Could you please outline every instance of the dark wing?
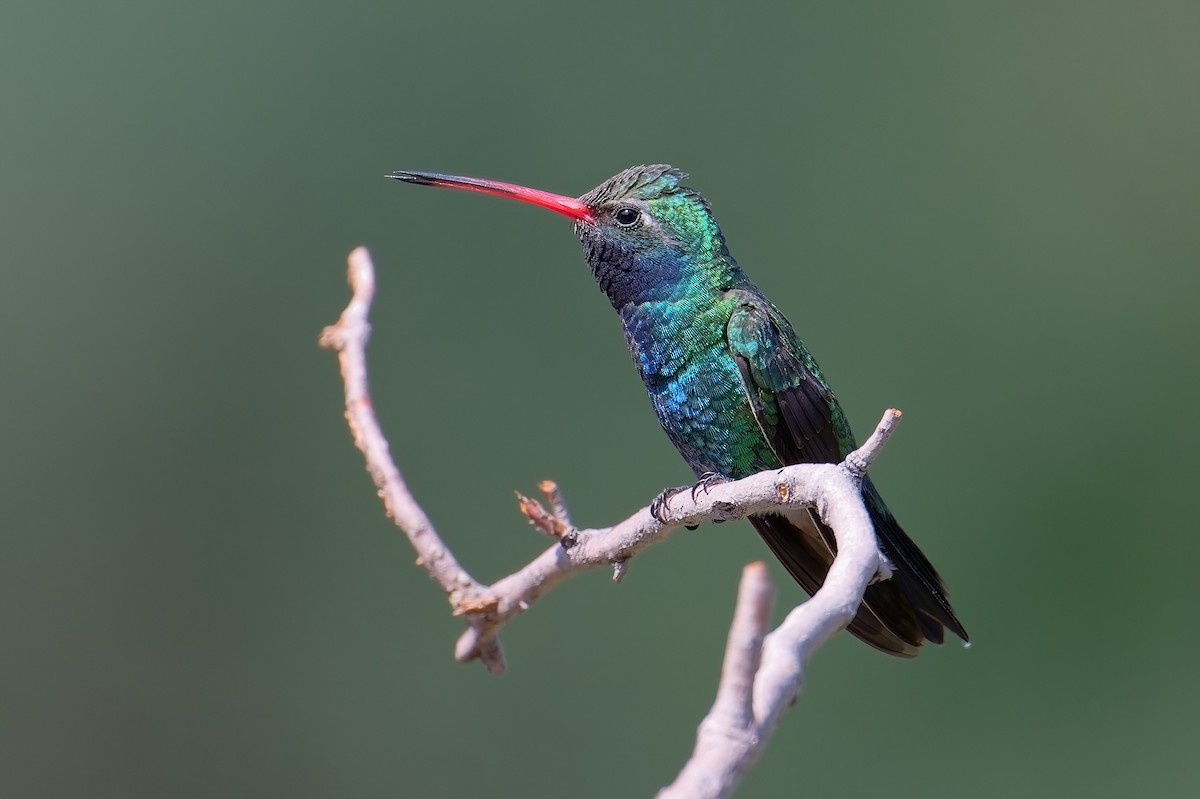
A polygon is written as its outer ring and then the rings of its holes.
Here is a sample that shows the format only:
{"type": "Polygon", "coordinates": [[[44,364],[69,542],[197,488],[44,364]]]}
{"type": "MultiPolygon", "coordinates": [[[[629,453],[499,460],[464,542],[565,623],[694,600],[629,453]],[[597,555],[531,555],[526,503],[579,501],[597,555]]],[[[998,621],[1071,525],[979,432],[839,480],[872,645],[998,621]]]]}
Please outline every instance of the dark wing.
{"type": "Polygon", "coordinates": [[[854,444],[836,401],[807,350],[799,343],[785,318],[766,300],[746,293],[742,304],[733,312],[727,327],[727,339],[730,350],[740,369],[748,398],[765,435],[784,465],[808,462],[840,462],[843,458],[843,444],[850,451],[854,444]]]}
{"type": "MultiPolygon", "coordinates": [[[[816,365],[779,311],[760,297],[746,292],[742,303],[733,313],[727,328],[728,347],[740,369],[746,393],[760,427],[783,465],[810,462],[839,463],[855,446],[848,424],[816,365]]],[[[939,578],[924,556],[894,520],[868,481],[864,483],[864,495],[882,551],[895,565],[893,578],[867,586],[863,604],[848,629],[856,636],[880,650],[899,656],[913,657],[924,638],[941,644],[943,623],[966,640],[966,634],[952,612],[939,578]]],[[[750,517],[750,521],[797,582],[811,595],[822,585],[837,549],[833,533],[812,510],[784,515],[774,514],[750,517]]]]}

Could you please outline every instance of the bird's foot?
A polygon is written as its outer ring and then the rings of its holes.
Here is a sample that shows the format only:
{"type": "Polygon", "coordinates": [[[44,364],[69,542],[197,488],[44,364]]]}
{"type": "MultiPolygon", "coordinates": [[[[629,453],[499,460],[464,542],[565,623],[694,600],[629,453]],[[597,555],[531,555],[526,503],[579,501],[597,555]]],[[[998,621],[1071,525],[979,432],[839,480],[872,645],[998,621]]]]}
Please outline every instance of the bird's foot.
{"type": "Polygon", "coordinates": [[[670,519],[669,501],[676,495],[690,488],[687,486],[676,487],[666,488],[655,497],[650,504],[649,509],[652,515],[659,523],[664,524],[668,523],[670,519]]]}
{"type": "Polygon", "coordinates": [[[710,489],[716,486],[729,481],[729,479],[715,472],[706,472],[700,476],[700,480],[691,487],[691,496],[693,501],[698,501],[698,495],[701,491],[706,495],[709,493],[710,489]]]}
{"type": "MultiPolygon", "coordinates": [[[[728,481],[728,478],[713,472],[707,472],[702,475],[697,483],[690,486],[681,486],[664,489],[650,504],[650,511],[653,517],[662,524],[668,523],[670,519],[669,501],[675,496],[686,491],[690,492],[691,499],[696,503],[701,492],[707,494],[711,488],[728,481]]],[[[684,525],[687,530],[696,530],[699,525],[684,525]]]]}

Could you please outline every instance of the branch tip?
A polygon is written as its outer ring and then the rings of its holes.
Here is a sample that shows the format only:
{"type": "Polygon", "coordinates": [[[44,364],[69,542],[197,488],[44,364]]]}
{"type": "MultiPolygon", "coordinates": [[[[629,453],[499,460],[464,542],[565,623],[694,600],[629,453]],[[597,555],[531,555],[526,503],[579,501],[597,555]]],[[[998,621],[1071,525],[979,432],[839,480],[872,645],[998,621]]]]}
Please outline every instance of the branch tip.
{"type": "Polygon", "coordinates": [[[871,436],[860,447],[849,454],[844,461],[844,468],[854,477],[860,479],[864,476],[871,465],[891,436],[902,417],[902,412],[890,407],[884,414],[871,436]]]}
{"type": "Polygon", "coordinates": [[[627,557],[613,561],[613,574],[612,579],[614,583],[620,583],[623,579],[627,572],[629,559],[627,557]]]}

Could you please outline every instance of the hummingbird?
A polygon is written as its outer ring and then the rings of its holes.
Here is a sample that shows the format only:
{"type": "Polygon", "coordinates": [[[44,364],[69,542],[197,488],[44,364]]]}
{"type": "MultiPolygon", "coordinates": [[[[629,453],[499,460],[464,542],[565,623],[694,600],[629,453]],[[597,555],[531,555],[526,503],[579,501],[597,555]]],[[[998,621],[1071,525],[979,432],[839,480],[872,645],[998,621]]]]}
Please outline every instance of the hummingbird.
{"type": "MultiPolygon", "coordinates": [[[[412,184],[445,187],[505,197],[548,209],[570,218],[594,278],[620,318],[628,348],[662,428],[699,479],[697,487],[798,463],[840,463],[857,446],[849,423],[817,363],[781,311],[767,299],[732,257],[707,199],[684,184],[687,174],[667,164],[631,166],[577,198],[492,180],[419,171],[397,171],[388,176],[412,184]]],[[[914,657],[924,640],[941,645],[946,628],[966,642],[969,636],[954,613],[939,574],[897,522],[869,478],[864,478],[861,491],[882,552],[892,566],[892,578],[870,583],[848,631],[874,648],[898,657],[914,657]]],[[[837,549],[832,531],[812,508],[748,516],[749,521],[795,580],[811,596],[822,586],[837,549]]],[[[665,491],[651,508],[662,518],[665,491]]]]}

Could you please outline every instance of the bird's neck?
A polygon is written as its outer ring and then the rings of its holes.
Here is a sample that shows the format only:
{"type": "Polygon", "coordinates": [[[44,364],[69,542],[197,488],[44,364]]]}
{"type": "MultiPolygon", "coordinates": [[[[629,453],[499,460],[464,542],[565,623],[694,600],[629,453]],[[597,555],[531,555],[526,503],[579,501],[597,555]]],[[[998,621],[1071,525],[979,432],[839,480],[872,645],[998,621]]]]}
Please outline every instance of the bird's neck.
{"type": "Polygon", "coordinates": [[[702,271],[689,264],[679,268],[672,278],[639,285],[627,294],[607,292],[622,321],[627,342],[644,380],[650,385],[657,378],[671,378],[677,369],[698,358],[707,359],[725,347],[725,328],[741,293],[734,289],[753,289],[753,285],[729,257],[717,267],[709,263],[702,271]]]}
{"type": "Polygon", "coordinates": [[[597,283],[618,313],[629,306],[651,303],[681,303],[687,305],[715,301],[744,278],[736,262],[727,252],[682,254],[669,250],[653,250],[641,252],[614,252],[598,248],[585,253],[597,283]]]}

